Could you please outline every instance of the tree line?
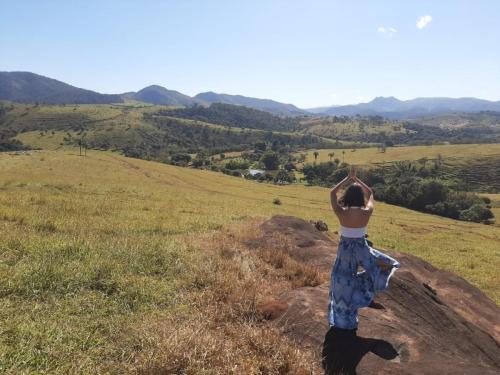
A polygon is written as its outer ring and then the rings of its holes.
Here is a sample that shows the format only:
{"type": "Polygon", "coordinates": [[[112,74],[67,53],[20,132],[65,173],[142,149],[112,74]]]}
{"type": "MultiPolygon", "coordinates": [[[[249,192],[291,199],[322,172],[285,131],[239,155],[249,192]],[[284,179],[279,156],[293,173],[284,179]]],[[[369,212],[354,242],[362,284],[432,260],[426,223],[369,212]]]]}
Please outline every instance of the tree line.
{"type": "MultiPolygon", "coordinates": [[[[373,187],[374,193],[377,200],[423,212],[434,214],[460,220],[478,222],[489,224],[494,223],[494,216],[491,210],[491,201],[474,193],[458,190],[459,182],[447,180],[439,177],[440,166],[438,161],[423,161],[417,162],[404,161],[394,163],[390,166],[360,170],[359,173],[360,177],[373,187]]],[[[339,182],[348,174],[349,165],[338,162],[330,162],[305,165],[303,169],[304,177],[310,185],[331,186],[339,182]]]]}

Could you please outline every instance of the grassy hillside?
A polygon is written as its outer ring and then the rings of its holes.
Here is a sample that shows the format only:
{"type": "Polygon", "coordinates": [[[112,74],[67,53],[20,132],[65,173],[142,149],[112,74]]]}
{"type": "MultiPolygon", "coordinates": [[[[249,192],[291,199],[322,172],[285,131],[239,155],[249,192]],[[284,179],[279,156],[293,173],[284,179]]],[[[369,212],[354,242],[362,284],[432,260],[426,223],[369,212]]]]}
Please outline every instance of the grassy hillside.
{"type": "Polygon", "coordinates": [[[252,148],[254,143],[260,141],[288,145],[293,148],[326,147],[334,143],[315,136],[279,131],[288,121],[267,113],[235,106],[224,105],[211,115],[219,123],[213,123],[197,119],[179,118],[184,112],[165,106],[111,105],[64,105],[41,106],[6,103],[0,103],[0,140],[15,137],[28,146],[55,149],[61,146],[76,145],[81,140],[94,149],[119,151],[125,155],[162,161],[167,161],[170,155],[181,152],[194,153],[205,151],[209,153],[217,153],[225,151],[239,151],[252,148]],[[230,118],[227,123],[223,119],[230,118]]]}
{"type": "MultiPolygon", "coordinates": [[[[440,155],[443,158],[466,158],[489,157],[500,157],[500,144],[458,144],[453,145],[412,146],[391,147],[387,147],[384,153],[377,147],[357,149],[353,152],[352,150],[330,149],[317,150],[319,154],[317,162],[325,162],[330,160],[328,154],[334,151],[335,155],[334,158],[338,158],[342,160],[342,151],[345,151],[345,162],[350,164],[361,165],[371,165],[390,162],[406,160],[418,160],[422,158],[435,159],[440,155]]],[[[307,155],[306,162],[314,162],[313,149],[307,155]]]]}
{"type": "Polygon", "coordinates": [[[500,112],[483,111],[485,112],[473,113],[454,113],[436,116],[429,116],[416,119],[416,121],[423,125],[436,126],[447,128],[476,127],[482,128],[489,127],[493,127],[500,128],[500,112]]]}
{"type": "Polygon", "coordinates": [[[173,109],[167,112],[162,111],[162,115],[167,115],[213,123],[229,126],[272,131],[290,131],[297,130],[299,126],[299,121],[291,118],[282,118],[266,112],[243,106],[237,105],[218,103],[214,103],[208,107],[196,106],[185,108],[173,109]]]}
{"type": "Polygon", "coordinates": [[[389,136],[395,134],[406,134],[407,130],[402,127],[398,122],[392,121],[387,121],[382,119],[370,120],[366,118],[353,118],[349,119],[336,117],[314,117],[316,118],[306,119],[300,122],[305,133],[319,135],[331,138],[338,138],[342,140],[360,140],[365,136],[375,136],[382,133],[389,136]]]}
{"type": "MultiPolygon", "coordinates": [[[[245,312],[263,295],[247,295],[249,290],[261,291],[262,285],[283,284],[289,279],[267,267],[257,280],[258,260],[254,259],[249,267],[226,235],[213,241],[201,238],[201,245],[196,245],[196,238],[237,224],[239,236],[255,232],[252,218],[283,214],[325,220],[334,231],[338,225],[328,204],[328,190],[316,187],[267,185],[210,172],[176,167],[94,151],[84,158],[63,150],[0,154],[0,313],[2,335],[0,341],[0,367],[3,372],[18,373],[25,371],[57,373],[127,372],[166,373],[189,369],[213,374],[215,366],[237,362],[248,369],[263,365],[271,373],[284,363],[295,370],[307,362],[298,348],[293,350],[284,342],[278,348],[273,335],[253,321],[245,312]],[[223,308],[238,295],[230,310],[223,308]],[[279,206],[271,203],[277,196],[283,203],[279,206]],[[204,364],[195,361],[204,352],[204,364]],[[254,272],[251,279],[244,278],[245,272],[254,272]],[[172,362],[178,367],[166,368],[172,362]]],[[[396,249],[417,255],[440,267],[454,271],[479,287],[498,303],[500,299],[500,287],[498,278],[500,227],[459,222],[378,203],[368,232],[376,247],[396,249]]]]}
{"type": "MultiPolygon", "coordinates": [[[[432,160],[441,158],[443,178],[459,180],[465,183],[468,189],[484,192],[500,192],[500,143],[492,144],[471,144],[449,145],[417,146],[387,147],[384,153],[378,148],[340,149],[330,149],[316,150],[319,154],[316,162],[325,162],[330,160],[329,154],[334,153],[333,158],[337,158],[346,163],[369,167],[380,166],[386,166],[397,161],[409,160],[413,161],[425,158],[432,160]]],[[[314,163],[314,149],[307,153],[306,162],[314,163]]]]}
{"type": "Polygon", "coordinates": [[[460,144],[465,143],[491,143],[500,141],[500,129],[499,114],[492,112],[482,112],[478,114],[451,115],[426,118],[419,118],[408,121],[387,120],[379,116],[355,117],[319,117],[303,119],[301,123],[301,128],[304,133],[317,135],[345,141],[369,143],[385,143],[413,145],[423,145],[443,143],[447,142],[460,144]]]}

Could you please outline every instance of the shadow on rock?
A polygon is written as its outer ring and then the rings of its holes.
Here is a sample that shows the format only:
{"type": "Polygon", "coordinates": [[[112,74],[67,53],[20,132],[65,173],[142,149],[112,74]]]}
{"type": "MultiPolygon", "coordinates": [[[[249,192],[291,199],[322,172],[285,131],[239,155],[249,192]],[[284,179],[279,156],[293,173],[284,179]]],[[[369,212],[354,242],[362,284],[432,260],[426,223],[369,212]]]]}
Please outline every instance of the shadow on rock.
{"type": "Polygon", "coordinates": [[[365,338],[358,336],[356,330],[346,330],[334,327],[331,327],[325,336],[322,353],[322,365],[326,375],[347,375],[356,374],[356,368],[363,356],[370,352],[384,359],[389,360],[395,359],[398,355],[396,349],[388,342],[383,340],[370,338],[365,338]]]}

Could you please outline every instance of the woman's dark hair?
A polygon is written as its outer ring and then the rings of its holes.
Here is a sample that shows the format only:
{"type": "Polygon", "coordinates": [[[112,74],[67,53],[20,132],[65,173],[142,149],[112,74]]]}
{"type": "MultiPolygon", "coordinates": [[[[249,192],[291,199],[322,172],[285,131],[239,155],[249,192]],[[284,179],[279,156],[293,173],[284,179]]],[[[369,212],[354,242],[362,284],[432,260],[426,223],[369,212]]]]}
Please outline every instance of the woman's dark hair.
{"type": "Polygon", "coordinates": [[[359,184],[353,184],[348,187],[343,196],[342,201],[343,206],[348,207],[354,206],[359,207],[365,206],[365,202],[363,190],[359,184]]]}

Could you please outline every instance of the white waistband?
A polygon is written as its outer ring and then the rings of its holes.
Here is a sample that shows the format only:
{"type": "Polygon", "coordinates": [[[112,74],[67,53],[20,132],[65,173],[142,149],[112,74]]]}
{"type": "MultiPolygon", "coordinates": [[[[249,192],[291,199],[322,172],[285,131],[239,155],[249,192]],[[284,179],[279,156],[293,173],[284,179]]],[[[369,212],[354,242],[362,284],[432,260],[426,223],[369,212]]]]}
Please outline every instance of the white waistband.
{"type": "Polygon", "coordinates": [[[345,227],[341,225],[340,226],[340,234],[345,237],[354,238],[356,238],[365,237],[366,231],[366,225],[365,227],[355,228],[345,227]]]}

